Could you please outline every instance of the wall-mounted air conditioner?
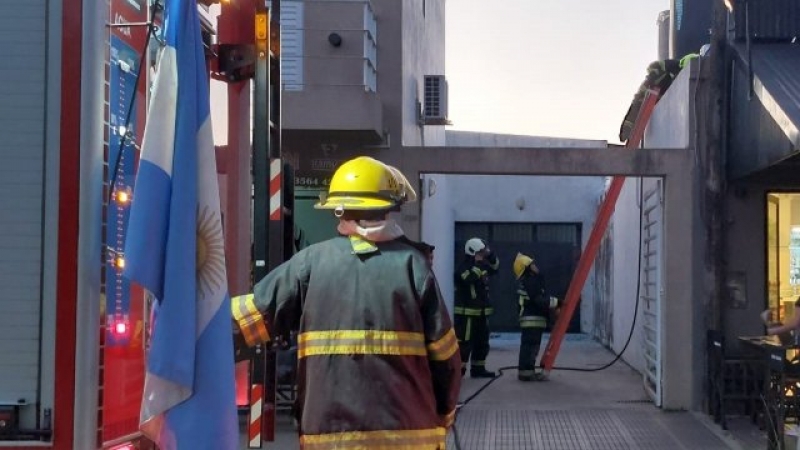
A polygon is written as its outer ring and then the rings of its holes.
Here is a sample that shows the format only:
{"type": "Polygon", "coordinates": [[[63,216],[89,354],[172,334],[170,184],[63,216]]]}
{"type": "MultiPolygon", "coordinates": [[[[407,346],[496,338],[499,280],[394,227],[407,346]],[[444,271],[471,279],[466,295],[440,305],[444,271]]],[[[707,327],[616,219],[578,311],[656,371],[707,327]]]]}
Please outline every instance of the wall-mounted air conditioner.
{"type": "Polygon", "coordinates": [[[447,82],[444,75],[425,75],[424,80],[424,100],[423,121],[425,125],[445,125],[449,124],[447,117],[447,107],[448,103],[447,88],[447,82]]]}

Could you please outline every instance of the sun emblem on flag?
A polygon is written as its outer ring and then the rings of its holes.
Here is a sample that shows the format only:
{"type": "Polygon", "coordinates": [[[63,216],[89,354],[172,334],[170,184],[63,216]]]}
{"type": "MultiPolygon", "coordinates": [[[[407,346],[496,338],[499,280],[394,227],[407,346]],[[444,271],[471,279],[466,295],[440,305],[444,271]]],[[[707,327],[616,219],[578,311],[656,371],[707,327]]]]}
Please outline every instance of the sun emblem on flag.
{"type": "Polygon", "coordinates": [[[208,296],[221,287],[225,281],[225,268],[223,238],[221,227],[221,222],[213,211],[207,206],[201,209],[198,213],[197,242],[197,267],[198,289],[202,295],[208,296]]]}

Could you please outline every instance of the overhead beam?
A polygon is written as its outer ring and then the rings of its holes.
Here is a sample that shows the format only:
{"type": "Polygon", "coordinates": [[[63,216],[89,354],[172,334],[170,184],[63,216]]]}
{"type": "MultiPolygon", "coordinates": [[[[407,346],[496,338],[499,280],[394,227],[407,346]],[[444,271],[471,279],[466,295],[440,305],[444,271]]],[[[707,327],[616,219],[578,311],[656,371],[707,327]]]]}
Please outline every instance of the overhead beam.
{"type": "Polygon", "coordinates": [[[539,148],[457,147],[404,147],[401,166],[410,179],[424,173],[503,175],[547,175],[602,176],[609,175],[632,176],[666,176],[686,169],[691,155],[686,149],[677,148],[665,149],[656,149],[652,148],[632,150],[619,147],[585,148],[539,148]]]}

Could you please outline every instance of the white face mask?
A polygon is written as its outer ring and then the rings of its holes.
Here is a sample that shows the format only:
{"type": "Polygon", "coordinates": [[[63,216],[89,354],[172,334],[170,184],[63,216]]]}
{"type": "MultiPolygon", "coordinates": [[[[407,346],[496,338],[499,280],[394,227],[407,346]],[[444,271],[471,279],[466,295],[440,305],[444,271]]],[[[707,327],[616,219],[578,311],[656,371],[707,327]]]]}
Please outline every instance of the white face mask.
{"type": "Polygon", "coordinates": [[[389,220],[369,221],[363,220],[359,221],[351,220],[340,220],[337,230],[342,234],[347,236],[358,235],[369,241],[376,242],[382,242],[396,239],[404,234],[400,226],[392,220],[388,219],[389,220]]]}

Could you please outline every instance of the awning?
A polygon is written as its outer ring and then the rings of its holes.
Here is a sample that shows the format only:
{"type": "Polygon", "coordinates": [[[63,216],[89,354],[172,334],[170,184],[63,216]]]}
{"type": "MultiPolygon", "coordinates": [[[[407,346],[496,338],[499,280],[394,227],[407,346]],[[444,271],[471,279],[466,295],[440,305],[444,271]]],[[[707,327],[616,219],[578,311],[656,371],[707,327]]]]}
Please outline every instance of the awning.
{"type": "MultiPolygon", "coordinates": [[[[796,151],[800,149],[800,44],[774,44],[756,44],[751,46],[752,69],[753,75],[753,91],[764,107],[786,136],[796,151]]],[[[736,48],[742,60],[747,61],[748,57],[746,46],[739,44],[736,48]]]]}

